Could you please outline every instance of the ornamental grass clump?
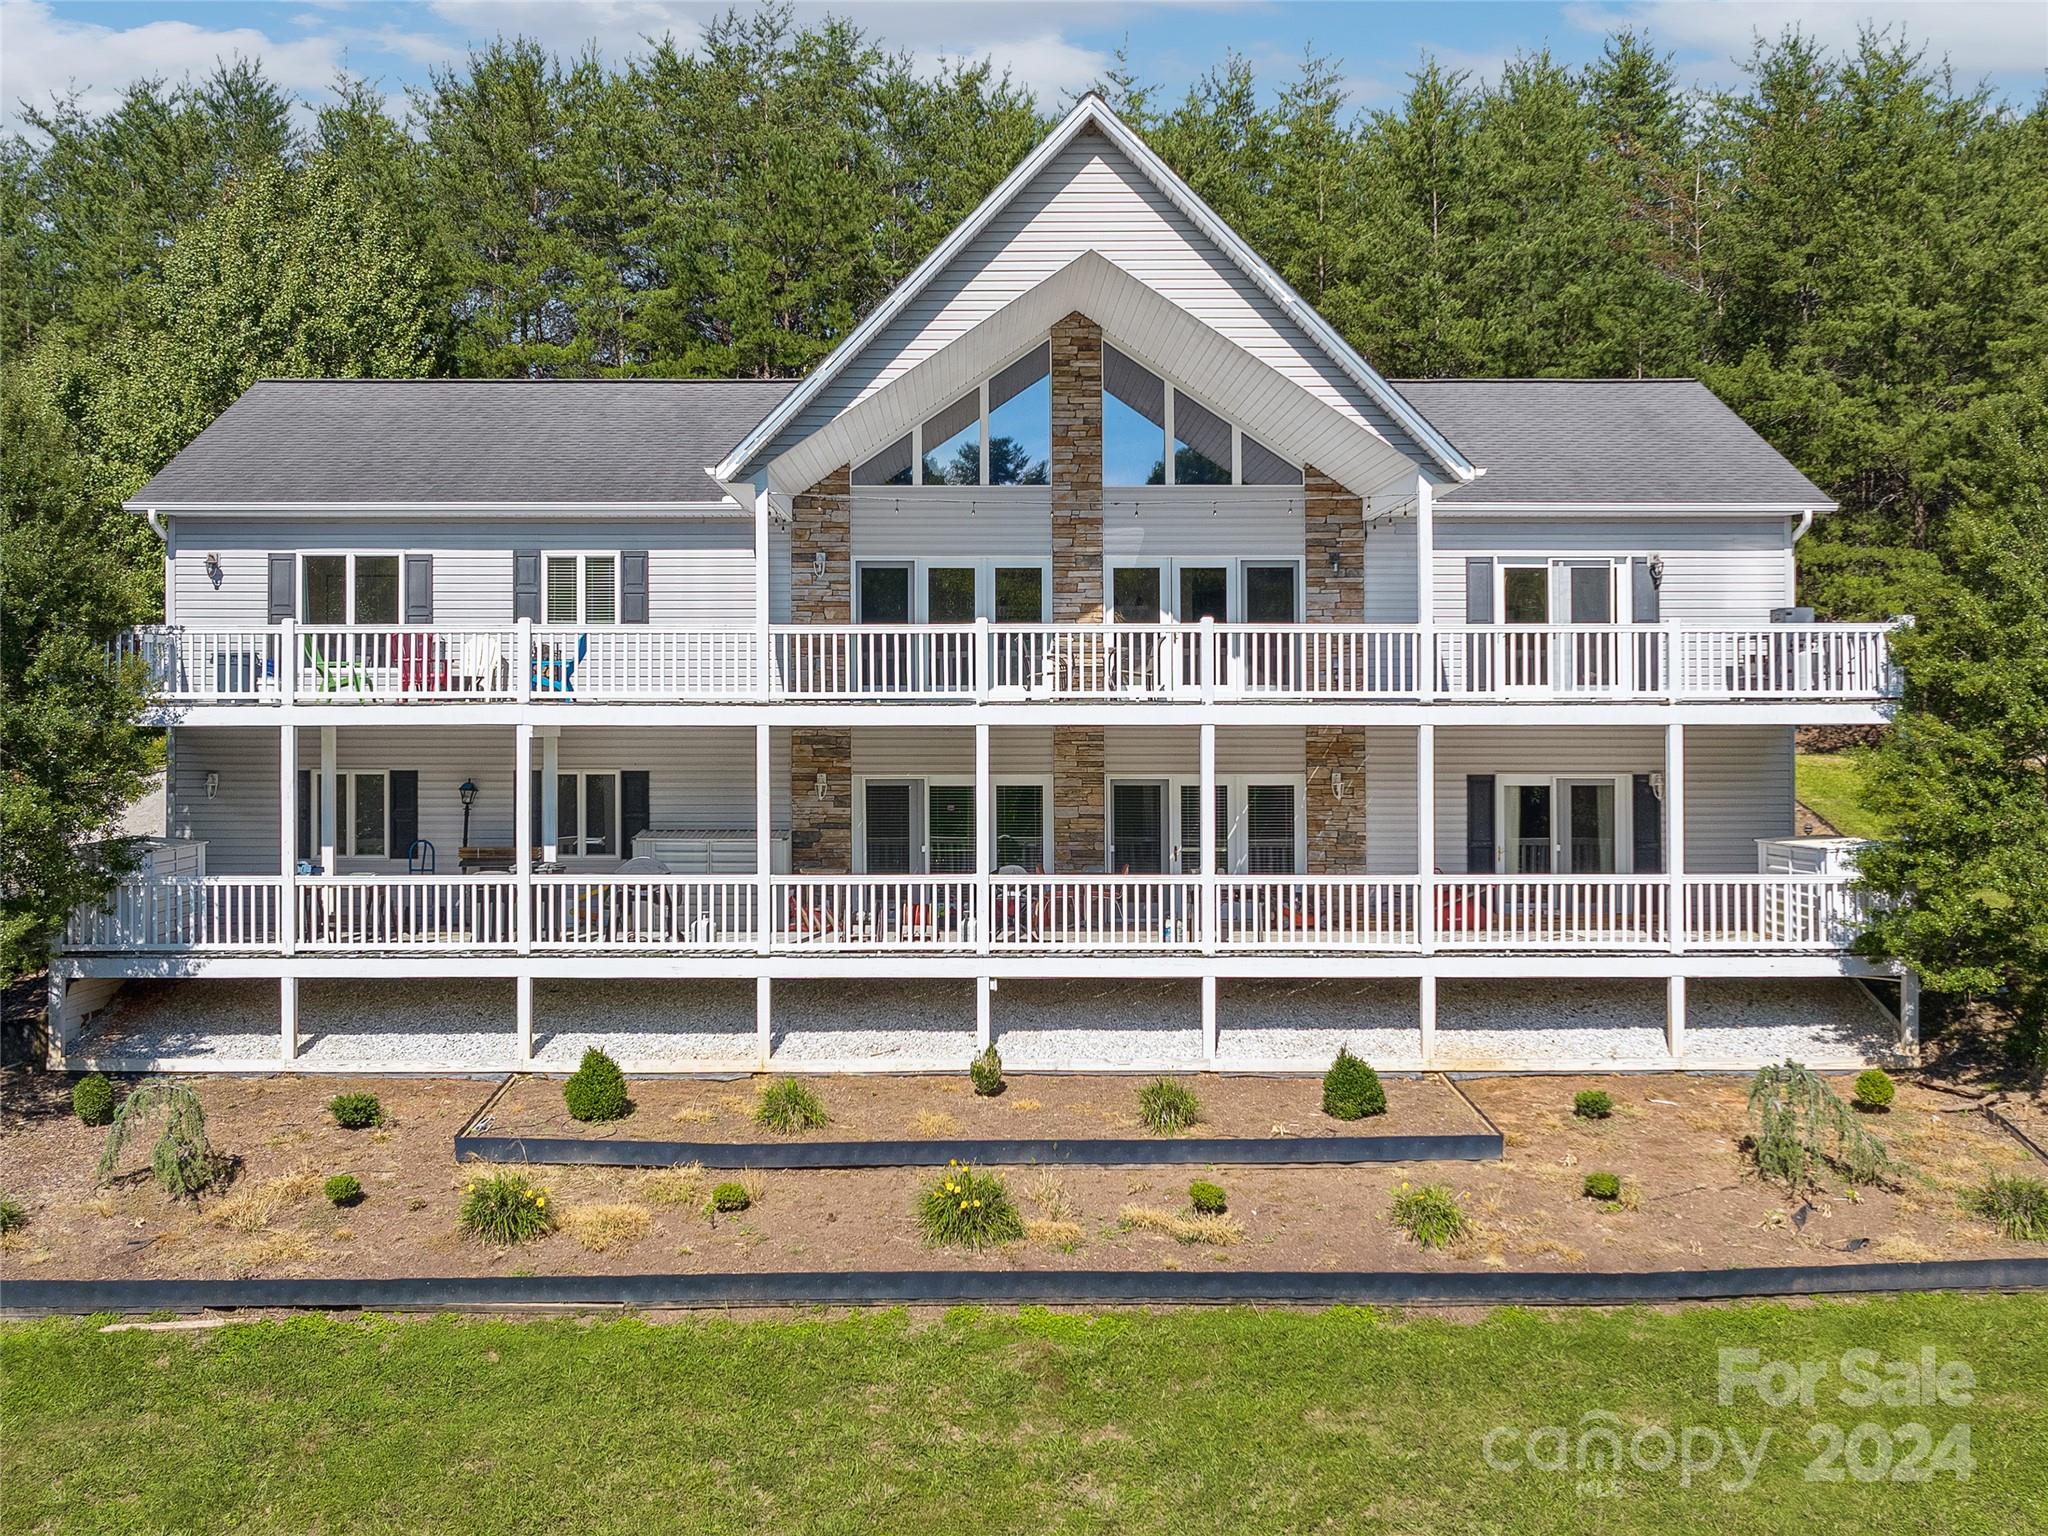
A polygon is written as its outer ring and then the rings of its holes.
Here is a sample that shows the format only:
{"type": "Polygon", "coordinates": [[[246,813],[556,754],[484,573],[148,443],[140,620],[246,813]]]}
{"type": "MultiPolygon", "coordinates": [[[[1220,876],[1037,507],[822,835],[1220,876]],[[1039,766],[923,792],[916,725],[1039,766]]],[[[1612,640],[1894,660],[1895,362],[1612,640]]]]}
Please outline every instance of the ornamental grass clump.
{"type": "Polygon", "coordinates": [[[353,1130],[377,1127],[385,1123],[380,1101],[375,1095],[367,1092],[356,1091],[339,1094],[330,1101],[329,1110],[338,1125],[343,1128],[353,1130]]]}
{"type": "Polygon", "coordinates": [[[1603,1120],[1612,1117],[1614,1107],[1612,1098],[1605,1090],[1581,1090],[1574,1096],[1573,1113],[1578,1118],[1590,1120],[1603,1120]]]}
{"type": "Polygon", "coordinates": [[[359,1181],[354,1175],[344,1173],[329,1177],[324,1183],[324,1195],[332,1205],[342,1208],[354,1207],[364,1199],[364,1192],[359,1181]]]}
{"type": "Polygon", "coordinates": [[[1894,1099],[1896,1091],[1894,1081],[1881,1069],[1873,1068],[1860,1073],[1854,1082],[1853,1099],[1856,1107],[1868,1113],[1887,1113],[1894,1099]]]}
{"type": "Polygon", "coordinates": [[[762,1087],[753,1114],[756,1123],[778,1134],[789,1135],[821,1127],[828,1121],[824,1104],[817,1093],[796,1078],[782,1078],[762,1087]]]}
{"type": "Polygon", "coordinates": [[[1342,1047],[1323,1079],[1322,1105],[1325,1113],[1338,1120],[1351,1121],[1384,1114],[1388,1108],[1384,1089],[1374,1067],[1342,1047]]]}
{"type": "Polygon", "coordinates": [[[606,1122],[624,1118],[631,1108],[624,1074],[616,1062],[601,1050],[591,1048],[586,1050],[576,1070],[564,1083],[564,1102],[571,1116],[580,1122],[606,1122]]]}
{"type": "Polygon", "coordinates": [[[115,1108],[115,1092],[110,1080],[100,1073],[92,1073],[79,1081],[74,1088],[72,1098],[74,1113],[81,1123],[88,1126],[104,1126],[112,1120],[115,1108]]]}
{"type": "Polygon", "coordinates": [[[151,1153],[151,1172],[160,1186],[174,1198],[193,1198],[228,1177],[233,1161],[213,1150],[206,1136],[203,1108],[194,1089],[180,1083],[148,1083],[138,1088],[119,1104],[110,1124],[107,1140],[96,1168],[97,1181],[104,1184],[111,1178],[121,1152],[146,1120],[159,1115],[164,1123],[151,1153]]]}
{"type": "Polygon", "coordinates": [[[1005,1085],[1001,1059],[994,1045],[990,1044],[970,1061],[970,1078],[974,1091],[978,1096],[991,1097],[1000,1093],[1005,1085]]]}
{"type": "Polygon", "coordinates": [[[1969,1192],[1963,1199],[1966,1209],[1993,1222],[2006,1238],[2016,1241],[2048,1242],[2048,1183],[2028,1177],[2007,1177],[1994,1175],[1980,1188],[1969,1192]]]}
{"type": "Polygon", "coordinates": [[[482,1241],[509,1245],[540,1238],[555,1230],[555,1217],[545,1190],[533,1186],[524,1176],[513,1172],[502,1172],[476,1179],[467,1186],[459,1213],[459,1230],[482,1241]]]}
{"type": "Polygon", "coordinates": [[[1836,1095],[1824,1078],[1803,1065],[1789,1060],[1781,1066],[1766,1066],[1751,1081],[1747,1103],[1758,1127],[1749,1142],[1760,1173],[1795,1190],[1812,1184],[1821,1167],[1832,1168],[1853,1184],[1879,1183],[1892,1168],[1884,1145],[1860,1124],[1858,1115],[1836,1095]]]}
{"type": "Polygon", "coordinates": [[[1173,1079],[1159,1078],[1145,1085],[1139,1092],[1139,1113],[1142,1123],[1153,1132],[1164,1135],[1176,1134],[1190,1128],[1202,1119],[1200,1102],[1186,1086],[1173,1079]]]}
{"type": "Polygon", "coordinates": [[[927,1241],[935,1245],[958,1246],[976,1250],[1002,1243],[1019,1240],[1024,1236],[1023,1223],[1002,1180],[995,1175],[976,1172],[956,1161],[924,1190],[918,1204],[917,1219],[927,1241]]]}
{"type": "Polygon", "coordinates": [[[26,1226],[28,1217],[26,1209],[19,1201],[8,1195],[0,1194],[0,1234],[12,1233],[26,1226]]]}
{"type": "Polygon", "coordinates": [[[1396,1190],[1389,1218],[1426,1249],[1444,1249],[1467,1234],[1468,1224],[1464,1211],[1449,1187],[1439,1184],[1412,1186],[1404,1181],[1396,1190]]]}

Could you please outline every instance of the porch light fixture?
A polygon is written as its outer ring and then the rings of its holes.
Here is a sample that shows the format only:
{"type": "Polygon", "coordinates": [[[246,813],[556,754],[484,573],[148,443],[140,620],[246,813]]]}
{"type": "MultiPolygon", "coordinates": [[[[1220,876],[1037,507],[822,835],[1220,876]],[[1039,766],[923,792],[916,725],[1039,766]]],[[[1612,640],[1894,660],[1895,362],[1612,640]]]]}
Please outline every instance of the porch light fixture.
{"type": "Polygon", "coordinates": [[[1653,554],[1648,561],[1648,571],[1654,589],[1661,589],[1665,568],[1661,555],[1653,554]]]}
{"type": "Polygon", "coordinates": [[[222,564],[218,553],[209,553],[205,556],[204,567],[212,586],[217,590],[222,586],[224,577],[222,564]]]}
{"type": "Polygon", "coordinates": [[[1333,770],[1331,774],[1331,785],[1333,796],[1339,803],[1344,799],[1345,789],[1345,773],[1341,770],[1333,770]]]}
{"type": "Polygon", "coordinates": [[[1330,574],[1334,576],[1341,573],[1341,551],[1334,548],[1328,552],[1327,561],[1330,574]]]}
{"type": "Polygon", "coordinates": [[[461,846],[465,848],[470,847],[470,812],[478,793],[478,788],[473,780],[465,779],[458,788],[458,794],[463,812],[463,829],[461,846]]]}
{"type": "Polygon", "coordinates": [[[815,777],[814,786],[815,798],[819,801],[825,801],[828,797],[828,778],[826,773],[818,772],[815,777]]]}
{"type": "Polygon", "coordinates": [[[827,558],[824,551],[820,550],[813,554],[813,571],[816,576],[822,577],[826,574],[827,564],[827,558]]]}
{"type": "Polygon", "coordinates": [[[205,775],[205,795],[208,800],[214,800],[217,796],[219,785],[219,772],[210,770],[205,775]]]}

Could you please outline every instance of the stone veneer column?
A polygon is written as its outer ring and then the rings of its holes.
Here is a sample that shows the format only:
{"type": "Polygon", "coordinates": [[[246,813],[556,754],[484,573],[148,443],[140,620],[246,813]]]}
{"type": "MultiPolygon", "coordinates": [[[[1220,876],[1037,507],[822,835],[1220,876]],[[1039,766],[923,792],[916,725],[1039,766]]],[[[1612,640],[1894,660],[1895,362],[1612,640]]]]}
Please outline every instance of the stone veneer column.
{"type": "Polygon", "coordinates": [[[1311,875],[1364,873],[1366,866],[1366,737],[1364,729],[1355,727],[1309,726],[1305,733],[1307,778],[1306,807],[1307,872],[1311,875]],[[1342,771],[1345,791],[1340,801],[1335,793],[1331,774],[1342,771]]]}
{"type": "Polygon", "coordinates": [[[1100,622],[1103,617],[1102,348],[1101,327],[1076,311],[1052,325],[1050,354],[1051,424],[1052,619],[1061,623],[1100,622]]]}
{"type": "Polygon", "coordinates": [[[1105,782],[1105,734],[1102,728],[1057,726],[1053,730],[1054,788],[1054,869],[1061,873],[1096,873],[1103,869],[1106,845],[1105,782]]]}
{"type": "Polygon", "coordinates": [[[794,497],[790,534],[791,566],[791,622],[798,624],[849,624],[853,621],[850,543],[850,466],[842,466],[824,477],[808,490],[794,497]],[[825,555],[824,571],[818,571],[816,556],[825,555]]]}
{"type": "Polygon", "coordinates": [[[1365,532],[1363,499],[1309,465],[1304,467],[1305,541],[1305,620],[1310,623],[1364,623],[1365,532]],[[1331,554],[1337,555],[1338,571],[1331,572],[1331,554]]]}
{"type": "Polygon", "coordinates": [[[853,787],[851,730],[796,728],[791,730],[791,869],[793,874],[842,874],[851,872],[853,787]],[[817,777],[822,773],[827,778],[825,799],[817,798],[817,777]]]}

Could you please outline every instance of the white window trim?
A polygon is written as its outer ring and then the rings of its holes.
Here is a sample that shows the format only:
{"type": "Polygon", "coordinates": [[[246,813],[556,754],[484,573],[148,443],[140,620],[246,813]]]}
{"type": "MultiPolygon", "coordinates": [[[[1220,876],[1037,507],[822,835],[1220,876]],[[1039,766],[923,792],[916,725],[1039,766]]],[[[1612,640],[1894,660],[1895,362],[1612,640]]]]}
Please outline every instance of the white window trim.
{"type": "Polygon", "coordinates": [[[326,628],[330,621],[313,621],[304,617],[310,607],[306,562],[310,559],[340,558],[344,561],[344,593],[346,618],[340,622],[342,627],[364,626],[378,628],[403,624],[405,611],[405,560],[407,555],[420,552],[365,548],[344,550],[304,550],[297,552],[295,573],[296,589],[295,611],[301,616],[300,622],[326,628]],[[391,620],[362,620],[356,612],[356,563],[359,558],[390,559],[397,561],[396,612],[391,620]]]}
{"type": "MultiPolygon", "coordinates": [[[[391,782],[393,771],[381,766],[360,768],[336,768],[335,858],[378,860],[404,859],[403,851],[393,854],[391,782]],[[355,849],[354,811],[356,795],[353,780],[364,777],[377,777],[384,780],[382,840],[385,853],[358,853],[355,849]]],[[[317,862],[320,840],[320,799],[322,775],[316,764],[310,769],[312,846],[313,856],[317,862]]]]}
{"type": "MultiPolygon", "coordinates": [[[[1271,876],[1277,880],[1297,878],[1306,871],[1306,774],[1256,772],[1215,775],[1217,789],[1228,793],[1228,823],[1226,829],[1226,871],[1231,875],[1248,875],[1248,790],[1263,786],[1287,786],[1293,788],[1295,876],[1271,876]]],[[[1104,873],[1118,873],[1113,855],[1114,827],[1113,795],[1116,784],[1158,783],[1166,787],[1165,823],[1166,863],[1170,866],[1177,862],[1172,855],[1180,843],[1180,799],[1185,788],[1199,792],[1199,774],[1115,773],[1104,776],[1104,873]]],[[[1183,860],[1185,874],[1199,874],[1199,849],[1188,860],[1183,860]]]]}
{"type": "Polygon", "coordinates": [[[1041,820],[1040,837],[1043,854],[1042,865],[1049,875],[1055,868],[1054,831],[1054,779],[1052,775],[991,775],[992,802],[990,807],[987,826],[991,873],[997,868],[995,842],[997,831],[993,798],[1005,787],[1037,787],[1040,791],[1041,820]]]}
{"type": "MultiPolygon", "coordinates": [[[[1568,840],[1560,836],[1565,817],[1563,787],[1568,783],[1613,782],[1615,799],[1615,875],[1634,874],[1633,772],[1588,771],[1496,775],[1494,821],[1496,839],[1494,874],[1507,874],[1508,848],[1506,836],[1508,796],[1512,788],[1547,785],[1552,795],[1552,864],[1557,865],[1556,851],[1568,840]]],[[[1552,877],[1563,879],[1573,878],[1569,872],[1553,868],[1552,877]]]]}
{"type": "Polygon", "coordinates": [[[1179,623],[1180,575],[1187,568],[1223,568],[1226,572],[1226,623],[1246,623],[1246,571],[1251,568],[1289,568],[1294,574],[1294,607],[1299,624],[1304,608],[1304,559],[1290,554],[1268,556],[1212,556],[1190,555],[1143,557],[1105,557],[1103,571],[1104,623],[1112,622],[1116,574],[1123,569],[1156,569],[1161,575],[1161,623],[1179,623]]]}
{"type": "MultiPolygon", "coordinates": [[[[972,391],[964,390],[949,394],[907,427],[878,442],[870,450],[852,457],[851,468],[854,472],[907,435],[910,441],[910,480],[904,484],[854,482],[855,491],[969,491],[978,489],[1044,491],[1048,485],[1005,483],[998,485],[990,482],[990,389],[993,377],[1041,347],[1049,347],[1049,333],[1003,358],[985,372],[972,391]],[[946,482],[926,482],[922,479],[924,452],[923,429],[926,421],[972,392],[977,394],[980,450],[979,476],[975,486],[964,486],[946,482]]],[[[1048,484],[1050,476],[1051,451],[1050,410],[1048,414],[1048,484]]]]}
{"type": "Polygon", "coordinates": [[[583,627],[594,623],[618,625],[622,594],[622,553],[615,549],[587,548],[543,550],[541,558],[541,587],[540,594],[542,627],[583,627]],[[551,561],[570,559],[576,560],[577,577],[575,589],[577,614],[573,620],[551,621],[547,619],[548,574],[551,561]],[[608,621],[595,621],[587,618],[588,570],[586,562],[592,558],[612,560],[612,583],[613,617],[608,621]]]}
{"type": "MultiPolygon", "coordinates": [[[[1611,625],[1633,625],[1633,604],[1626,600],[1630,595],[1623,579],[1631,560],[1648,556],[1592,552],[1581,554],[1498,554],[1494,556],[1493,601],[1498,624],[1506,625],[1505,580],[1509,568],[1543,567],[1546,573],[1546,604],[1552,615],[1545,623],[1552,625],[1570,624],[1569,618],[1559,619],[1556,614],[1560,570],[1575,566],[1609,566],[1609,609],[1615,616],[1611,625]]],[[[1537,628],[1542,626],[1522,625],[1517,627],[1537,628]]]]}
{"type": "Polygon", "coordinates": [[[622,840],[623,818],[622,769],[558,769],[557,781],[564,778],[573,780],[577,820],[576,848],[572,853],[565,831],[559,788],[556,792],[556,837],[557,859],[600,860],[616,859],[622,862],[631,856],[630,850],[624,848],[622,840]],[[592,853],[585,850],[587,798],[585,780],[609,777],[613,782],[612,802],[613,812],[612,836],[613,853],[592,853]]]}
{"type": "MultiPolygon", "coordinates": [[[[1257,439],[1266,450],[1298,470],[1302,477],[1298,482],[1277,484],[1263,483],[1247,487],[1243,482],[1242,441],[1247,434],[1233,413],[1214,404],[1202,391],[1185,385],[1175,374],[1161,370],[1129,348],[1105,337],[1103,345],[1114,348],[1162,381],[1165,388],[1163,415],[1164,487],[1178,487],[1176,455],[1171,449],[1175,439],[1175,391],[1186,395],[1227,424],[1231,432],[1231,481],[1226,485],[1199,481],[1184,488],[1217,492],[1229,489],[1247,489],[1264,492],[1302,492],[1305,488],[1306,471],[1303,463],[1278,449],[1262,436],[1257,439]]],[[[1108,481],[1105,462],[1103,487],[1106,494],[1109,490],[1160,489],[1147,483],[1134,484],[1108,481]]]]}
{"type": "MultiPolygon", "coordinates": [[[[972,775],[880,773],[854,775],[853,846],[853,874],[869,874],[867,851],[866,794],[868,783],[908,783],[916,786],[914,813],[918,819],[912,852],[913,874],[929,874],[930,834],[930,791],[934,788],[963,788],[972,791],[976,785],[972,775]]],[[[993,797],[1005,787],[1037,787],[1041,792],[1041,840],[1049,872],[1053,862],[1053,776],[1004,774],[991,776],[991,806],[975,806],[976,835],[987,839],[992,857],[995,834],[993,797]]]]}
{"type": "MultiPolygon", "coordinates": [[[[1052,560],[1048,557],[965,556],[958,558],[897,558],[879,557],[854,559],[853,601],[858,607],[861,570],[873,568],[909,569],[911,576],[911,624],[929,624],[929,572],[935,569],[972,568],[976,574],[976,615],[994,622],[996,569],[1024,568],[1039,571],[1041,601],[1039,623],[1049,622],[1052,596],[1052,560]]],[[[862,617],[857,622],[871,622],[862,617]]]]}

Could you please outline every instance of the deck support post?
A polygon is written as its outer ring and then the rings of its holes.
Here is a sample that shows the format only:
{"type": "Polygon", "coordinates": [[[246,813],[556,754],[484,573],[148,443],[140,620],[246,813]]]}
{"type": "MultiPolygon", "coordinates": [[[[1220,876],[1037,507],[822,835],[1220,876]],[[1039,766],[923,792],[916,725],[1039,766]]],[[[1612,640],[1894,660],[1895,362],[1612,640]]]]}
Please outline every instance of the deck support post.
{"type": "Polygon", "coordinates": [[[1666,841],[1666,915],[1670,952],[1681,953],[1685,950],[1687,922],[1684,898],[1685,850],[1685,726],[1674,720],[1665,726],[1664,758],[1666,841]]]}
{"type": "Polygon", "coordinates": [[[296,1059],[299,1041],[299,978],[286,974],[279,979],[280,995],[280,1055],[283,1062],[289,1065],[296,1059]]]}
{"type": "Polygon", "coordinates": [[[769,1067],[772,1049],[772,983],[767,975],[756,977],[755,1007],[756,1017],[756,1047],[757,1067],[764,1072],[769,1067]]]}
{"type": "Polygon", "coordinates": [[[515,1065],[523,1068],[531,1065],[534,1058],[534,979],[530,973],[522,971],[515,979],[515,1007],[517,1031],[515,1065]]]}
{"type": "Polygon", "coordinates": [[[297,906],[296,878],[298,809],[297,792],[298,727],[287,723],[279,729],[279,873],[281,882],[277,917],[279,948],[284,956],[295,954],[297,906]]]}
{"type": "MultiPolygon", "coordinates": [[[[1199,919],[1202,954],[1216,953],[1219,921],[1217,898],[1215,828],[1216,791],[1216,725],[1209,720],[1199,725],[1199,919]]],[[[1168,807],[1168,818],[1178,818],[1179,807],[1168,807]]],[[[1204,1035],[1213,1047],[1213,1031],[1204,1035]]],[[[1205,656],[1212,654],[1213,647],[1205,646],[1205,656]]]]}
{"type": "Polygon", "coordinates": [[[1921,982],[1917,971],[1909,966],[1902,968],[1900,975],[1900,1014],[1898,1043],[1901,1051],[1909,1054],[1917,1052],[1920,1042],[1921,1002],[1921,982]]]}
{"type": "Polygon", "coordinates": [[[1202,976],[1200,986],[1202,1042],[1202,1058],[1205,1065],[1214,1068],[1218,1052],[1218,978],[1213,972],[1202,976]]]}
{"type": "Polygon", "coordinates": [[[976,977],[976,1038],[977,1050],[987,1050],[992,1043],[992,993],[995,988],[994,978],[987,976],[976,977]]]}
{"type": "Polygon", "coordinates": [[[73,978],[64,962],[54,961],[49,968],[46,998],[46,1055],[48,1068],[53,1071],[64,1071],[77,1040],[74,1011],[70,1004],[69,991],[73,978]]]}
{"type": "MultiPolygon", "coordinates": [[[[540,838],[542,862],[552,865],[559,860],[559,748],[560,726],[539,727],[542,755],[540,787],[540,838]]],[[[621,859],[631,857],[630,849],[620,852],[621,859]]]]}
{"type": "Polygon", "coordinates": [[[1674,1062],[1682,1062],[1686,1052],[1687,978],[1682,975],[1672,975],[1667,980],[1667,1021],[1666,1028],[1668,1052],[1674,1062]]]}
{"type": "Polygon", "coordinates": [[[1417,726],[1416,774],[1418,905],[1416,921],[1417,940],[1422,955],[1434,953],[1436,912],[1435,863],[1436,808],[1435,803],[1435,726],[1429,722],[1417,726]]]}
{"type": "Polygon", "coordinates": [[[1419,977],[1418,992],[1418,1008],[1420,1065],[1426,1070],[1432,1067],[1435,1060],[1435,1042],[1438,1006],[1438,979],[1434,974],[1424,973],[1419,977]]]}
{"type": "MultiPolygon", "coordinates": [[[[773,895],[772,798],[772,727],[759,723],[755,728],[755,819],[756,843],[755,948],[759,954],[766,955],[770,952],[773,930],[772,899],[773,895]]],[[[766,983],[764,979],[760,1000],[763,1061],[765,1065],[767,1045],[766,983]]]]}
{"type": "Polygon", "coordinates": [[[1419,701],[1427,703],[1435,697],[1436,659],[1433,629],[1434,535],[1433,488],[1426,474],[1417,474],[1415,499],[1416,514],[1417,628],[1416,687],[1419,701]]]}
{"type": "MultiPolygon", "coordinates": [[[[994,911],[991,874],[994,867],[992,787],[990,752],[990,727],[979,721],[974,727],[974,814],[975,818],[974,857],[976,917],[974,927],[977,953],[990,953],[994,911]]],[[[985,621],[976,635],[978,640],[985,648],[987,635],[985,621]]],[[[986,1010],[984,993],[980,1016],[985,1030],[986,1010]]],[[[980,1044],[988,1044],[985,1032],[980,1044]]]]}
{"type": "Polygon", "coordinates": [[[530,722],[522,721],[515,726],[515,810],[513,834],[513,863],[516,885],[515,931],[517,952],[522,955],[531,954],[533,931],[533,868],[531,831],[533,814],[532,783],[532,747],[534,728],[530,722]]]}
{"type": "Polygon", "coordinates": [[[337,820],[337,727],[323,724],[320,728],[320,768],[319,833],[321,872],[326,877],[336,876],[337,820]]]}

